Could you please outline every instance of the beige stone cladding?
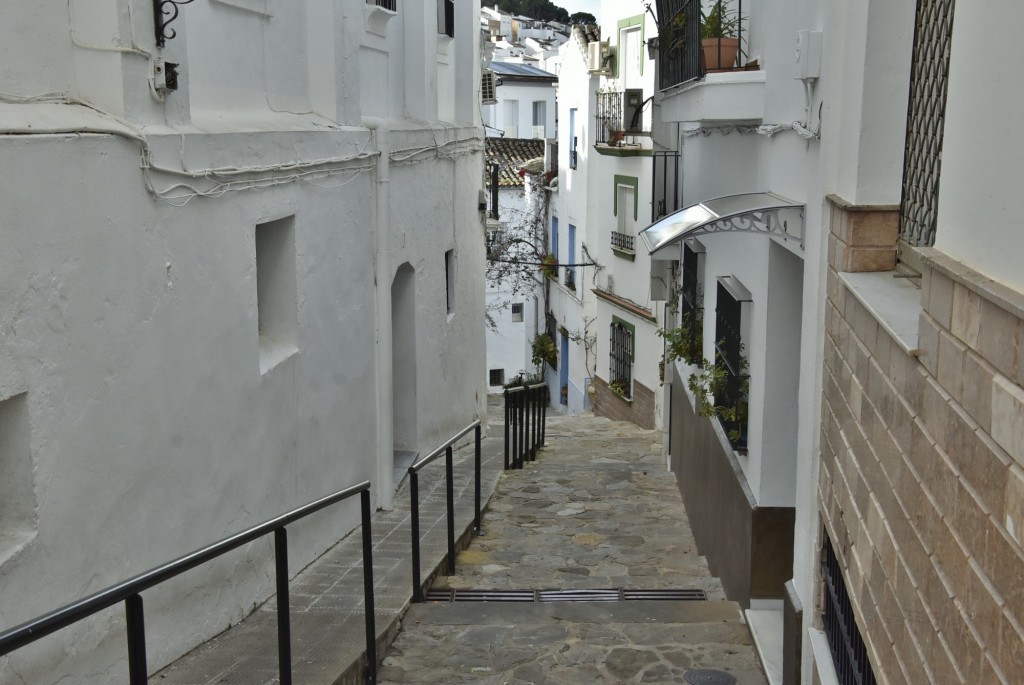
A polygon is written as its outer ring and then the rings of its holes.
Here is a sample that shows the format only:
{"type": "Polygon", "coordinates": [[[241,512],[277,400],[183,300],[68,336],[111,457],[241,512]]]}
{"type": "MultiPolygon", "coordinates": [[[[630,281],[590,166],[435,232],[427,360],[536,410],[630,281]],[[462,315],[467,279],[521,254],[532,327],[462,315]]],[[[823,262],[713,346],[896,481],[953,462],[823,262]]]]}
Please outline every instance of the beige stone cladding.
{"type": "MultiPolygon", "coordinates": [[[[918,349],[906,350],[846,287],[833,265],[829,268],[824,352],[821,463],[818,498],[822,519],[845,568],[845,577],[860,628],[880,683],[1018,683],[1024,672],[1024,466],[1024,323],[1024,296],[991,281],[933,249],[921,249],[924,263],[918,349]]],[[[833,233],[831,251],[841,250],[839,237],[833,233]]]]}
{"type": "Polygon", "coordinates": [[[633,381],[632,398],[627,400],[619,397],[610,389],[606,381],[596,376],[593,381],[596,390],[593,405],[594,413],[599,416],[603,416],[612,420],[627,421],[645,429],[655,429],[655,402],[654,391],[637,381],[633,381]]]}

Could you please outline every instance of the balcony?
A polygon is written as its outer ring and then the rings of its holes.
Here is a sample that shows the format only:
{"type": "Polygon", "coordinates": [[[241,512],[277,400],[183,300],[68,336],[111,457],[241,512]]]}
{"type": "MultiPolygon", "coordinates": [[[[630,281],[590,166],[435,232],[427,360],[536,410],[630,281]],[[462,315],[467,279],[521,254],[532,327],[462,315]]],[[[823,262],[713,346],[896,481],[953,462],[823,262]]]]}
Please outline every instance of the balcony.
{"type": "Polygon", "coordinates": [[[657,0],[658,16],[662,19],[657,40],[659,69],[659,89],[664,90],[697,80],[712,72],[740,71],[746,69],[744,23],[742,0],[723,0],[704,3],[708,8],[706,12],[701,11],[701,0],[657,0]]]}
{"type": "Polygon", "coordinates": [[[601,154],[609,154],[621,156],[651,155],[651,150],[642,146],[638,137],[650,137],[649,122],[645,122],[644,108],[646,101],[642,89],[628,89],[623,91],[597,92],[597,138],[594,149],[601,154]]]}
{"type": "Polygon", "coordinates": [[[635,258],[635,236],[615,231],[610,232],[611,249],[616,253],[631,259],[635,258]]]}

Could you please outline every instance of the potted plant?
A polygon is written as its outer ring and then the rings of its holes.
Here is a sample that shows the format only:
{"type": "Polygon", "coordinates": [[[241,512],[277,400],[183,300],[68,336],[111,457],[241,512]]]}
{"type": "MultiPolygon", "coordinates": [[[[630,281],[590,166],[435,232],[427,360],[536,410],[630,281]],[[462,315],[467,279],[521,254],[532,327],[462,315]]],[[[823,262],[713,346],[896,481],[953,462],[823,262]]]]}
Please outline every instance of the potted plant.
{"type": "Polygon", "coordinates": [[[545,277],[551,279],[557,279],[558,269],[558,261],[555,255],[550,253],[542,257],[540,266],[538,268],[541,274],[545,277]]]}
{"type": "Polygon", "coordinates": [[[710,71],[722,69],[730,69],[734,67],[739,53],[739,38],[740,16],[729,13],[725,5],[726,0],[715,0],[708,12],[702,10],[701,33],[701,41],[706,70],[710,71]]]}

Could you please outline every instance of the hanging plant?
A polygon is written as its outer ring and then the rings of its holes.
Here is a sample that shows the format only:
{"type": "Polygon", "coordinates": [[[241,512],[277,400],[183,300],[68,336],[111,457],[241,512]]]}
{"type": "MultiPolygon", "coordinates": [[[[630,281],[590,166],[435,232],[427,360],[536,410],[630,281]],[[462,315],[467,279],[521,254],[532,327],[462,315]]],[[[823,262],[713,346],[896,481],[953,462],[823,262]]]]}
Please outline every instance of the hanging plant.
{"type": "Polygon", "coordinates": [[[543,363],[546,363],[553,367],[557,366],[557,353],[555,344],[551,337],[546,333],[541,333],[536,336],[532,343],[532,361],[535,366],[539,366],[543,363]]]}
{"type": "Polygon", "coordinates": [[[664,339],[666,344],[665,357],[669,362],[679,358],[689,365],[698,365],[703,359],[703,319],[701,310],[684,312],[679,326],[669,330],[662,329],[657,331],[658,335],[664,339]]]}
{"type": "Polygon", "coordinates": [[[558,269],[558,262],[555,255],[550,253],[541,259],[541,264],[539,268],[540,273],[545,277],[551,279],[557,279],[558,269]]]}

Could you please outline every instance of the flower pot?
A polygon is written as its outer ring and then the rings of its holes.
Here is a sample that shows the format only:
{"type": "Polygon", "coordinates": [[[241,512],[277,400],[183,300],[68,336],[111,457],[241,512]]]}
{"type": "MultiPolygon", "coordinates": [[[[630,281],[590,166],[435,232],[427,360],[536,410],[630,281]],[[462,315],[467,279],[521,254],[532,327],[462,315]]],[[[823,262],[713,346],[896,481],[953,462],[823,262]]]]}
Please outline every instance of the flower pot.
{"type": "Polygon", "coordinates": [[[705,65],[705,70],[710,71],[735,68],[739,47],[739,38],[705,38],[701,41],[705,65]]]}

